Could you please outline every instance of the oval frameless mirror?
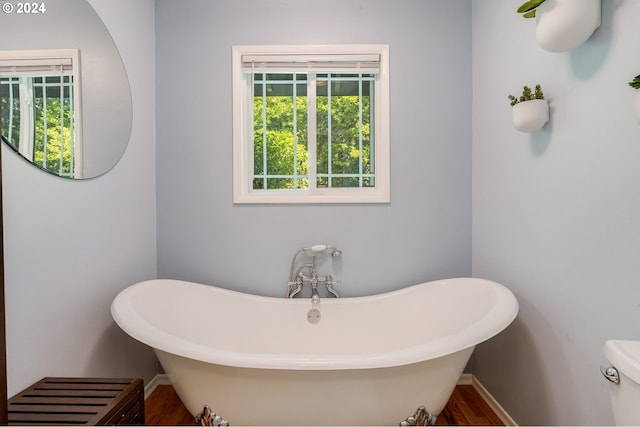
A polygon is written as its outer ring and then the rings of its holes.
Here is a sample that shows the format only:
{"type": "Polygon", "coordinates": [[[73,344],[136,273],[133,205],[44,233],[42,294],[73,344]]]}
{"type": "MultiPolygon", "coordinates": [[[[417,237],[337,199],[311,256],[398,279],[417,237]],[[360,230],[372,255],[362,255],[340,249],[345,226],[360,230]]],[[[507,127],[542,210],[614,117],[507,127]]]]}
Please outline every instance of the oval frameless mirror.
{"type": "Polygon", "coordinates": [[[129,82],[120,55],[110,34],[95,11],[86,0],[48,0],[37,4],[42,6],[21,11],[4,9],[0,21],[3,33],[12,37],[0,37],[0,110],[3,141],[17,153],[41,170],[60,176],[73,179],[88,179],[104,174],[118,162],[127,146],[131,130],[132,106],[129,82]]]}

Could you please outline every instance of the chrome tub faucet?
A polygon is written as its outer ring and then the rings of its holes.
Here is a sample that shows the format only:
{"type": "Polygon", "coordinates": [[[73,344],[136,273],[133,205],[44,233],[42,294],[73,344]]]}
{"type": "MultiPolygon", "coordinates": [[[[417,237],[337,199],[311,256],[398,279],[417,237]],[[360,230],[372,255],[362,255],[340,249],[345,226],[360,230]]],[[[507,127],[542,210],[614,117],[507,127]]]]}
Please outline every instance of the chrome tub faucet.
{"type": "Polygon", "coordinates": [[[297,251],[292,259],[286,297],[291,298],[295,297],[302,289],[305,283],[310,284],[312,295],[311,299],[313,304],[321,302],[318,290],[318,283],[324,284],[328,292],[336,298],[340,297],[339,293],[334,288],[335,285],[339,285],[340,281],[334,281],[330,275],[324,276],[319,276],[316,267],[316,260],[329,254],[333,257],[340,257],[343,253],[334,246],[322,245],[316,245],[309,247],[301,248],[297,251]],[[296,269],[296,261],[301,254],[307,258],[311,258],[311,262],[306,262],[302,264],[296,269]]]}

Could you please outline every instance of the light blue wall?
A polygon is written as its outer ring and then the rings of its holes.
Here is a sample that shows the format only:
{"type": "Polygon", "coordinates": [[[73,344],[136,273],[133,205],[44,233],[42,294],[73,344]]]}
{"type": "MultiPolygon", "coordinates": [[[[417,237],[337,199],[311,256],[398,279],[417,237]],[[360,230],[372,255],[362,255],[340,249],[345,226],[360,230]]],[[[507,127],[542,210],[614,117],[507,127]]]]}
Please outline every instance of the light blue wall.
{"type": "Polygon", "coordinates": [[[638,55],[640,1],[603,0],[603,23],[590,42],[570,53],[553,54],[544,51],[535,43],[533,22],[520,19],[512,2],[504,0],[300,1],[252,0],[156,0],[155,40],[153,1],[90,0],[110,29],[123,56],[132,87],[134,114],[132,141],[117,168],[98,179],[75,184],[48,176],[10,155],[3,158],[9,395],[45,375],[133,375],[148,378],[159,370],[150,352],[127,337],[114,325],[107,308],[118,290],[138,280],[156,275],[219,285],[265,295],[283,294],[291,255],[301,245],[332,243],[344,249],[343,262],[335,265],[345,295],[365,295],[437,278],[471,274],[497,280],[514,290],[522,307],[518,318],[510,329],[477,349],[472,370],[520,424],[611,424],[607,385],[598,373],[605,338],[638,338],[640,288],[636,282],[640,235],[640,128],[633,113],[635,92],[625,84],[640,71],[638,55]],[[231,192],[231,45],[277,43],[389,43],[391,48],[392,201],[390,205],[282,206],[233,206],[231,192]],[[534,135],[520,134],[511,127],[507,95],[539,81],[551,103],[551,123],[534,135]],[[53,227],[33,228],[38,207],[46,204],[53,227]],[[29,260],[33,257],[44,260],[35,270],[29,260]]]}
{"type": "Polygon", "coordinates": [[[640,293],[637,268],[640,251],[640,127],[634,114],[636,92],[626,84],[640,72],[640,57],[638,53],[640,1],[602,0],[603,24],[587,43],[569,53],[549,53],[536,45],[533,21],[525,21],[515,13],[516,3],[500,0],[473,0],[473,274],[500,281],[515,291],[521,306],[519,317],[508,331],[477,349],[473,369],[481,381],[519,424],[602,425],[612,424],[607,385],[599,372],[605,338],[639,339],[640,293]],[[531,135],[513,130],[507,94],[520,91],[523,85],[541,83],[551,106],[551,119],[545,128],[531,135]]]}
{"type": "Polygon", "coordinates": [[[339,246],[345,254],[334,270],[336,278],[344,281],[339,290],[346,296],[371,294],[433,279],[471,274],[471,36],[471,5],[467,2],[408,0],[397,1],[371,0],[286,1],[268,0],[173,1],[158,0],[156,6],[158,261],[158,277],[183,279],[266,295],[284,295],[291,256],[301,246],[324,243],[339,246]],[[237,206],[232,205],[232,140],[231,47],[235,44],[390,44],[391,72],[391,205],[237,206]]]}
{"type": "MultiPolygon", "coordinates": [[[[90,0],[111,33],[121,53],[131,85],[134,114],[130,143],[122,159],[109,173],[96,179],[75,182],[55,177],[34,168],[2,144],[2,157],[8,392],[9,397],[45,376],[81,376],[142,377],[149,381],[158,371],[158,364],[151,350],[125,335],[113,322],[109,308],[114,296],[127,285],[156,276],[155,235],[155,166],[152,160],[155,155],[154,30],[152,1],[90,0]]],[[[0,14],[0,34],[6,43],[8,36],[2,32],[2,21],[10,19],[23,19],[23,25],[33,25],[34,43],[43,37],[53,45],[57,36],[60,49],[73,47],[74,27],[60,26],[50,34],[38,33],[54,13],[37,17],[0,14]]],[[[84,6],[76,1],[47,2],[47,7],[84,6]]]]}

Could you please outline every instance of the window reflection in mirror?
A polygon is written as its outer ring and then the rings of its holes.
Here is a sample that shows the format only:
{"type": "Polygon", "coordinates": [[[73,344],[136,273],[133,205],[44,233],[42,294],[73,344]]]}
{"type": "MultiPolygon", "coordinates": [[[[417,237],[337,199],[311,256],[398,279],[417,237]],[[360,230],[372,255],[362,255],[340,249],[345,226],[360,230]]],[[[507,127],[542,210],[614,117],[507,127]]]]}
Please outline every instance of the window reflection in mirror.
{"type": "Polygon", "coordinates": [[[79,51],[72,49],[62,50],[8,51],[0,52],[0,94],[2,133],[3,140],[17,152],[39,168],[60,176],[81,179],[82,163],[80,84],[79,71],[79,51]]]}
{"type": "MultiPolygon", "coordinates": [[[[75,133],[82,136],[81,145],[76,138],[76,151],[81,147],[81,156],[74,158],[74,176],[61,179],[84,180],[96,178],[111,170],[123,156],[130,138],[132,126],[132,98],[126,70],[114,41],[101,19],[87,0],[46,0],[46,13],[26,17],[14,13],[0,16],[0,33],[5,36],[0,38],[0,52],[6,52],[63,49],[77,49],[80,57],[79,75],[82,81],[74,80],[74,96],[81,88],[81,121],[79,116],[80,110],[75,103],[75,133]],[[81,123],[82,129],[77,129],[81,123]]],[[[18,155],[26,163],[32,163],[22,156],[18,155]]],[[[50,174],[36,165],[37,170],[50,174]]],[[[14,150],[4,143],[5,149],[14,150]]],[[[17,156],[6,156],[11,159],[17,156]]]]}

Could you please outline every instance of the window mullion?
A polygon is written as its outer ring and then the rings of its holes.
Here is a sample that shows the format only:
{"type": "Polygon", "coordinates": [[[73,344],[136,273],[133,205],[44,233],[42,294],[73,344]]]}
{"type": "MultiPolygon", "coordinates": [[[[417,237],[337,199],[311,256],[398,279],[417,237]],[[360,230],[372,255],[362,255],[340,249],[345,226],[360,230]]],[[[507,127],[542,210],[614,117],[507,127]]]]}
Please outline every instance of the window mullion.
{"type": "Polygon", "coordinates": [[[7,136],[8,140],[13,144],[13,125],[15,105],[13,99],[14,101],[14,95],[13,91],[14,83],[13,78],[9,78],[8,81],[9,98],[10,102],[9,109],[9,118],[7,136]]]}
{"type": "Polygon", "coordinates": [[[376,142],[376,126],[371,125],[377,123],[375,119],[376,113],[376,102],[372,102],[378,95],[375,91],[376,81],[369,81],[369,91],[368,95],[370,100],[369,107],[369,122],[370,126],[369,133],[369,174],[371,174],[369,185],[376,186],[376,175],[378,172],[376,166],[376,161],[375,157],[378,150],[378,145],[376,142]]]}
{"type": "Polygon", "coordinates": [[[34,161],[34,144],[33,129],[34,117],[33,92],[32,77],[20,77],[19,82],[20,122],[20,137],[18,145],[18,151],[24,156],[31,161],[34,161]]]}
{"type": "Polygon", "coordinates": [[[332,177],[332,110],[332,74],[328,72],[327,77],[327,175],[328,173],[327,182],[327,187],[330,188],[333,186],[332,177]]]}
{"type": "Polygon", "coordinates": [[[263,75],[262,86],[262,131],[263,135],[262,142],[262,154],[263,158],[262,169],[262,173],[263,189],[268,189],[268,184],[267,174],[268,166],[267,161],[268,155],[267,134],[267,99],[266,95],[267,91],[266,79],[266,75],[263,75]]]}
{"type": "MultiPolygon", "coordinates": [[[[74,177],[77,176],[76,159],[80,157],[78,156],[79,152],[78,150],[79,144],[76,144],[75,132],[71,132],[70,135],[72,147],[71,151],[70,168],[70,176],[74,177]]],[[[70,107],[69,110],[69,121],[70,129],[75,129],[74,117],[75,115],[75,105],[73,101],[74,97],[73,88],[73,76],[69,76],[68,81],[68,93],[69,91],[68,99],[70,107]]]]}
{"type": "Polygon", "coordinates": [[[294,182],[293,187],[294,189],[298,189],[298,180],[299,182],[297,167],[297,145],[298,141],[297,134],[297,73],[293,73],[292,84],[292,100],[293,110],[292,114],[293,130],[293,178],[294,182]]]}
{"type": "Polygon", "coordinates": [[[316,190],[317,182],[316,173],[317,175],[317,103],[316,96],[317,92],[316,87],[316,72],[309,72],[308,75],[307,92],[308,112],[307,116],[308,136],[308,173],[309,177],[308,182],[309,190],[312,192],[316,190]]]}
{"type": "Polygon", "coordinates": [[[60,149],[60,153],[59,157],[60,161],[59,168],[59,174],[62,175],[64,167],[64,81],[63,70],[61,66],[61,70],[59,85],[59,90],[60,118],[60,126],[59,124],[60,140],[59,145],[60,149]]]}
{"type": "Polygon", "coordinates": [[[45,79],[46,78],[42,77],[42,94],[43,92],[42,101],[42,109],[43,131],[43,165],[42,163],[43,168],[48,169],[47,161],[48,153],[48,105],[47,99],[48,101],[47,89],[45,84],[45,79]]]}
{"type": "Polygon", "coordinates": [[[358,85],[358,114],[359,136],[358,135],[359,153],[358,159],[359,163],[358,165],[359,181],[359,187],[363,187],[363,126],[363,79],[362,74],[359,74],[358,85]]]}

